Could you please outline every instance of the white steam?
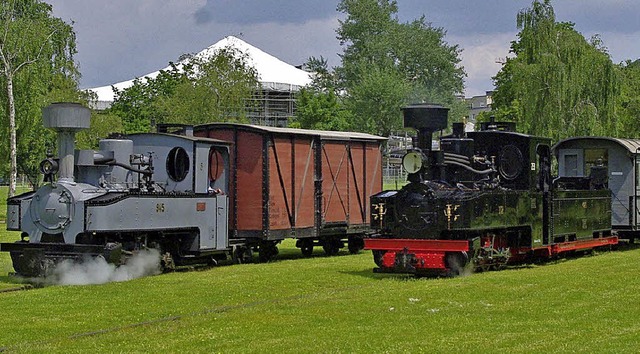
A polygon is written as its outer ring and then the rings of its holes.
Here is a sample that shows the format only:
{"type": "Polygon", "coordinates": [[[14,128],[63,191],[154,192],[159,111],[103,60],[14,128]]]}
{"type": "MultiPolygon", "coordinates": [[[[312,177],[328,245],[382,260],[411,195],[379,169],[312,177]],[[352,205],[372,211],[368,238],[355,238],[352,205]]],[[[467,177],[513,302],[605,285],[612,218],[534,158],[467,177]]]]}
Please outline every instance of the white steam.
{"type": "Polygon", "coordinates": [[[126,264],[119,266],[108,263],[105,259],[100,257],[91,259],[80,263],[70,260],[59,263],[47,278],[47,283],[62,285],[77,285],[100,284],[111,282],[120,282],[160,273],[160,254],[156,249],[141,250],[127,260],[126,264]]]}

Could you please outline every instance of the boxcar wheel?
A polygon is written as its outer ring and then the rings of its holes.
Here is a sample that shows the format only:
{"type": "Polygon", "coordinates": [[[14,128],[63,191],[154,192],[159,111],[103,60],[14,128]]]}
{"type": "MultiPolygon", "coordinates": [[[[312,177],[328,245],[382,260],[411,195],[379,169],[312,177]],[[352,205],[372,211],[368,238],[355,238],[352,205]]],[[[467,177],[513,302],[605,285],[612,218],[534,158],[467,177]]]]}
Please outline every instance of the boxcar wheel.
{"type": "Polygon", "coordinates": [[[303,239],[305,240],[301,240],[301,245],[300,247],[302,255],[306,257],[310,257],[312,255],[314,246],[313,241],[312,239],[303,239]]]}
{"type": "Polygon", "coordinates": [[[268,262],[272,260],[277,256],[279,252],[275,242],[273,241],[262,241],[259,246],[259,258],[260,262],[268,262]]]}
{"type": "Polygon", "coordinates": [[[343,246],[342,241],[338,240],[340,239],[329,238],[325,239],[323,245],[323,249],[328,256],[333,256],[338,254],[340,249],[343,246]]]}
{"type": "Polygon", "coordinates": [[[253,257],[253,254],[251,248],[241,245],[235,245],[233,246],[232,255],[232,260],[234,264],[237,264],[250,263],[253,257]]]}
{"type": "Polygon", "coordinates": [[[356,254],[360,252],[364,247],[364,241],[362,237],[350,236],[348,239],[348,249],[351,254],[356,254]]]}

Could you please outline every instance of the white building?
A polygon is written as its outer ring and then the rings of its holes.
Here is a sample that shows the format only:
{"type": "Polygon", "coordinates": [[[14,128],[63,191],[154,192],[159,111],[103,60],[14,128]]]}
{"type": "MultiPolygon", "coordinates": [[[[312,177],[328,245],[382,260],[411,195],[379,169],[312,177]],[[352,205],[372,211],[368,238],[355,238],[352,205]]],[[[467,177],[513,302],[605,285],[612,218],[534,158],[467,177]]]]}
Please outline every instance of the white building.
{"type": "MultiPolygon", "coordinates": [[[[220,49],[232,47],[249,58],[249,64],[256,69],[261,88],[255,95],[256,105],[247,114],[252,123],[256,124],[274,126],[286,126],[288,121],[295,113],[295,93],[311,82],[311,74],[285,62],[233,36],[228,36],[195,55],[196,57],[205,58],[213,55],[220,49]]],[[[94,109],[107,109],[114,100],[113,86],[120,91],[133,85],[133,79],[100,87],[90,88],[97,96],[97,100],[94,104],[94,109]]],[[[161,70],[141,76],[140,78],[155,78],[161,70]]],[[[183,63],[179,62],[175,64],[180,68],[183,63]]],[[[169,66],[162,70],[171,70],[169,66]]]]}

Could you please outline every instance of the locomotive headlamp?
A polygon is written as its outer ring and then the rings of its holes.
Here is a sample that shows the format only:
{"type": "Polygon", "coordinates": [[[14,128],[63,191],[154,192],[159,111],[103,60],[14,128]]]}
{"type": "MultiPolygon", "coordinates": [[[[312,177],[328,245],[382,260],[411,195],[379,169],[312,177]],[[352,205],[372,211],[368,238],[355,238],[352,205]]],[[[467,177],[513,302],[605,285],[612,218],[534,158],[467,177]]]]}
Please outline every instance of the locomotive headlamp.
{"type": "Polygon", "coordinates": [[[421,152],[412,151],[404,155],[402,161],[402,165],[405,170],[410,174],[418,172],[422,168],[423,160],[421,152]]]}
{"type": "Polygon", "coordinates": [[[45,175],[51,175],[55,174],[58,170],[58,163],[52,158],[47,158],[40,163],[39,167],[41,172],[45,175]]]}

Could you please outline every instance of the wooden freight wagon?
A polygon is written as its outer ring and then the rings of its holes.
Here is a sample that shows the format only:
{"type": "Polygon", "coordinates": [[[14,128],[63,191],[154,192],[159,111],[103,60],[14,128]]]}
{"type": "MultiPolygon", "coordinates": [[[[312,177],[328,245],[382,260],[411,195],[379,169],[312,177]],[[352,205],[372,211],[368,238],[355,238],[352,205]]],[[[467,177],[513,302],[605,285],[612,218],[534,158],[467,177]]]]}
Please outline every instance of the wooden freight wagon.
{"type": "Polygon", "coordinates": [[[277,243],[286,238],[297,238],[296,244],[305,255],[310,255],[315,245],[321,245],[327,254],[335,254],[347,243],[349,250],[354,253],[363,247],[362,234],[368,230],[369,220],[369,196],[382,190],[382,144],[387,138],[361,133],[308,130],[225,123],[213,123],[194,127],[194,135],[225,140],[234,143],[231,149],[230,194],[230,238],[240,240],[259,250],[261,260],[268,260],[277,254],[277,243]]]}

